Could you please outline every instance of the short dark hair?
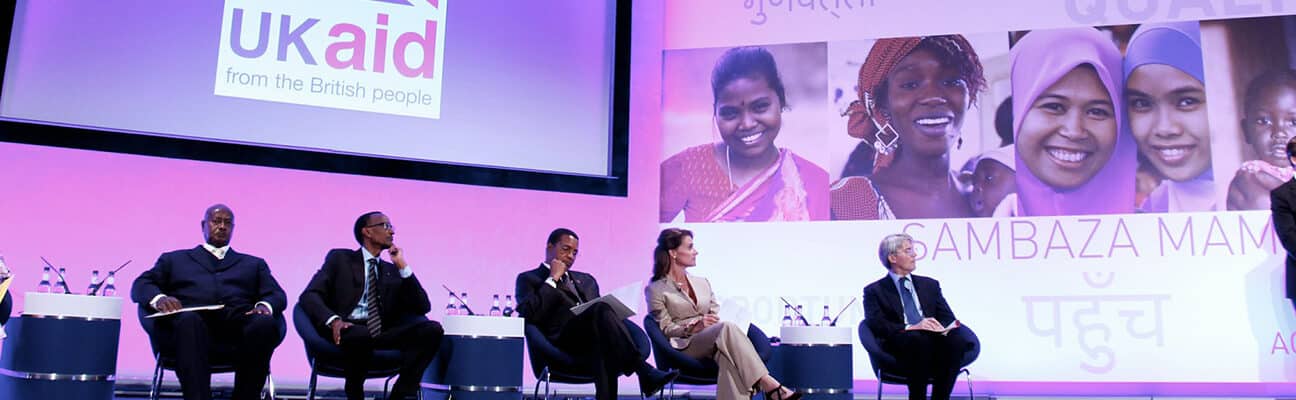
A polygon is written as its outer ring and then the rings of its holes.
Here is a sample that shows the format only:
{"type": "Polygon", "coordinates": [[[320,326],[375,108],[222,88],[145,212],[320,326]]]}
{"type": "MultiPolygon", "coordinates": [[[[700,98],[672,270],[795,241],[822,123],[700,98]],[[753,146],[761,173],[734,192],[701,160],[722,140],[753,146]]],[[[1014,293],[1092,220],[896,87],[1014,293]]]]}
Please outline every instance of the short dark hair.
{"type": "Polygon", "coordinates": [[[575,232],[569,229],[565,228],[557,228],[552,231],[549,235],[547,241],[547,245],[555,245],[561,240],[563,236],[570,236],[574,239],[579,240],[579,238],[575,232]]]}
{"type": "Polygon", "coordinates": [[[361,232],[368,224],[369,219],[374,216],[384,214],[379,211],[372,211],[361,215],[355,222],[353,230],[354,237],[358,244],[363,245],[363,237],[361,232]]]}

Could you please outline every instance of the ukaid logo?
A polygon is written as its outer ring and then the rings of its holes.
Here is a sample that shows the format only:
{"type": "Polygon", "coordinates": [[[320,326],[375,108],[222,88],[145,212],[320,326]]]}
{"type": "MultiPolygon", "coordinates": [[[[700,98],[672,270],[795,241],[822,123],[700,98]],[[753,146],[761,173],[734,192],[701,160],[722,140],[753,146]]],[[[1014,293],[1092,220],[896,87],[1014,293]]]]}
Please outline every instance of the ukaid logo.
{"type": "Polygon", "coordinates": [[[440,118],[446,0],[225,0],[214,94],[225,96],[428,118],[440,118]]]}

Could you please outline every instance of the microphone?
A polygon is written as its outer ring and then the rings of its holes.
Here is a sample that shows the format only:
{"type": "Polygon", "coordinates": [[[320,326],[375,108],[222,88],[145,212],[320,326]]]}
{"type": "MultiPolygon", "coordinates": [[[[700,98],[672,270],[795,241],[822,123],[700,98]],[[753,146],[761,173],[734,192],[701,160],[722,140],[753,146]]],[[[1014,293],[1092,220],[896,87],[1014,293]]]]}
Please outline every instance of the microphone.
{"type": "Polygon", "coordinates": [[[797,314],[801,321],[807,326],[809,326],[808,319],[801,313],[797,310],[795,306],[794,306],[783,297],[779,297],[786,305],[790,307],[793,312],[797,314]]]}
{"type": "Polygon", "coordinates": [[[476,315],[466,303],[457,295],[455,291],[449,288],[444,284],[442,286],[450,295],[453,298],[461,304],[468,313],[469,316],[474,316],[476,315]]]}
{"type": "Polygon", "coordinates": [[[831,320],[830,325],[835,327],[838,319],[844,312],[846,310],[858,299],[852,297],[852,300],[838,312],[836,316],[831,320]]]}
{"type": "Polygon", "coordinates": [[[40,256],[41,260],[55,272],[64,283],[63,287],[64,291],[64,294],[71,294],[69,287],[68,287],[66,278],[61,274],[58,269],[42,256],[40,256]]]}
{"type": "MultiPolygon", "coordinates": [[[[94,284],[90,290],[87,295],[91,296],[95,296],[97,294],[101,287],[103,287],[107,279],[105,276],[105,280],[94,284]]],[[[119,271],[132,262],[132,260],[128,260],[123,264],[110,272],[109,276],[115,275],[114,274],[119,271]]]]}

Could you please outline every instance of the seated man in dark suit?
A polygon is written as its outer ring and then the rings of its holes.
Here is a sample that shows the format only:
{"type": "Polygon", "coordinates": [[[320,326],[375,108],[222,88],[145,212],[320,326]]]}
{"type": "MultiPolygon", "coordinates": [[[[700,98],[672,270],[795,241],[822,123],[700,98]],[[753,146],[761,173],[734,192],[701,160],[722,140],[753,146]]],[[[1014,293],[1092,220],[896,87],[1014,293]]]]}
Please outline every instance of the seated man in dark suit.
{"type": "Polygon", "coordinates": [[[394,229],[388,217],[380,212],[371,212],[358,217],[353,228],[354,237],[361,246],[359,250],[331,249],[298,301],[320,333],[340,346],[346,357],[345,391],[349,400],[356,400],[364,398],[364,381],[374,349],[400,349],[404,361],[389,399],[413,398],[417,394],[424,371],[437,353],[444,331],[438,322],[417,318],[430,312],[430,304],[426,293],[405,259],[402,249],[394,245],[394,229]],[[392,262],[383,261],[378,257],[387,249],[392,262]]]}
{"type": "Polygon", "coordinates": [[[515,291],[519,303],[517,309],[529,324],[536,325],[555,346],[588,364],[595,376],[596,398],[600,400],[615,400],[617,393],[617,379],[619,375],[638,374],[641,391],[645,396],[650,396],[679,375],[677,371],[663,372],[646,363],[646,357],[641,356],[623,319],[617,318],[614,310],[605,304],[596,304],[578,316],[569,311],[571,307],[600,297],[597,281],[590,274],[570,270],[578,254],[579,238],[573,231],[559,227],[548,236],[545,257],[546,261],[536,268],[517,275],[515,291]]]}
{"type": "Polygon", "coordinates": [[[932,400],[949,399],[964,353],[972,346],[971,342],[953,331],[946,332],[945,327],[958,328],[957,320],[942,294],[939,283],[931,278],[912,275],[916,267],[915,254],[910,236],[905,234],[892,234],[883,239],[879,249],[879,258],[889,274],[864,288],[864,303],[866,324],[884,350],[896,358],[904,375],[908,378],[909,399],[926,399],[927,381],[932,380],[932,400]]]}
{"type": "Polygon", "coordinates": [[[235,346],[236,377],[232,398],[236,400],[258,398],[267,376],[272,353],[282,338],[275,316],[286,308],[286,296],[262,258],[236,252],[229,247],[234,225],[234,216],[229,207],[218,203],[207,209],[201,222],[205,243],[192,249],[178,250],[162,254],[153,268],[143,273],[133,282],[131,300],[161,312],[175,311],[187,306],[224,305],[220,310],[186,312],[159,318],[155,326],[155,339],[163,348],[174,349],[177,365],[176,372],[185,400],[211,399],[209,351],[215,339],[235,346]]]}

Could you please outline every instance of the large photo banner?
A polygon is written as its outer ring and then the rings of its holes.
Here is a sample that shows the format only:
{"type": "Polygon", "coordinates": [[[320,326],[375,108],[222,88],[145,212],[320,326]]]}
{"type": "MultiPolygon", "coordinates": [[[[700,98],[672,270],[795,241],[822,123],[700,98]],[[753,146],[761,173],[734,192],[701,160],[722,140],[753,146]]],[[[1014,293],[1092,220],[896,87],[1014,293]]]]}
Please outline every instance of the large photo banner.
{"type": "MultiPolygon", "coordinates": [[[[814,325],[842,313],[836,323],[854,327],[863,320],[862,289],[888,274],[878,255],[881,239],[896,232],[912,235],[918,275],[936,278],[957,318],[980,337],[981,351],[973,377],[999,383],[1077,383],[1110,382],[1166,384],[1185,383],[1232,383],[1237,392],[1265,392],[1247,385],[1296,381],[1296,310],[1288,296],[1284,249],[1271,216],[1271,192],[1295,178],[1286,145],[1296,134],[1296,15],[1296,5],[1283,1],[1148,1],[978,2],[975,8],[946,1],[855,1],[820,2],[736,1],[666,3],[667,36],[663,62],[663,142],[659,223],[694,231],[699,266],[689,272],[709,278],[724,308],[738,309],[768,333],[785,324],[784,296],[814,325]]],[[[855,344],[855,378],[874,379],[866,352],[855,344]]]]}

